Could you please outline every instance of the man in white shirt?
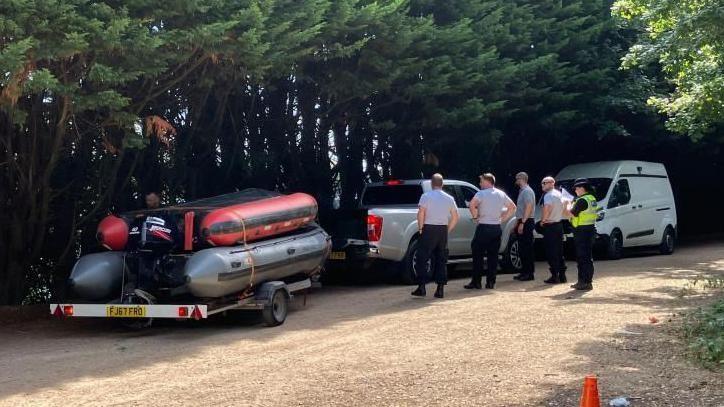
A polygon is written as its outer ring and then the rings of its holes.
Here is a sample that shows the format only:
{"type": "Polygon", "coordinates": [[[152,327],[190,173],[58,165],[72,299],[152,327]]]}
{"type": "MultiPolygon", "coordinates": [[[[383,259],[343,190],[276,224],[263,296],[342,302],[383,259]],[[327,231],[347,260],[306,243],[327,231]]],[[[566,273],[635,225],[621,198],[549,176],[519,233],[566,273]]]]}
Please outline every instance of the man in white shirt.
{"type": "Polygon", "coordinates": [[[447,282],[447,257],[448,251],[447,247],[448,233],[453,230],[459,219],[457,208],[454,198],[442,190],[443,184],[443,177],[439,174],[434,174],[431,178],[431,184],[432,190],[422,195],[419,202],[419,208],[417,218],[419,235],[415,267],[417,272],[418,288],[410,295],[422,297],[426,295],[426,285],[428,277],[427,268],[428,261],[432,258],[431,265],[433,276],[438,286],[434,295],[438,299],[444,297],[443,287],[447,282]]]}
{"type": "Polygon", "coordinates": [[[543,233],[546,256],[551,274],[551,277],[543,282],[550,284],[555,284],[564,283],[567,281],[565,273],[566,269],[563,254],[563,237],[564,233],[562,221],[565,207],[563,196],[555,187],[555,179],[552,177],[546,177],[541,181],[542,189],[545,194],[543,198],[543,207],[541,221],[541,226],[543,233]]]}
{"type": "Polygon", "coordinates": [[[481,191],[477,192],[471,201],[469,208],[473,218],[478,223],[471,246],[473,258],[473,273],[471,282],[463,287],[467,289],[482,289],[481,281],[483,273],[484,258],[487,257],[486,284],[486,289],[493,289],[496,281],[498,257],[501,241],[502,231],[501,224],[506,222],[515,214],[516,206],[506,193],[495,187],[495,176],[489,172],[480,176],[481,191]]]}

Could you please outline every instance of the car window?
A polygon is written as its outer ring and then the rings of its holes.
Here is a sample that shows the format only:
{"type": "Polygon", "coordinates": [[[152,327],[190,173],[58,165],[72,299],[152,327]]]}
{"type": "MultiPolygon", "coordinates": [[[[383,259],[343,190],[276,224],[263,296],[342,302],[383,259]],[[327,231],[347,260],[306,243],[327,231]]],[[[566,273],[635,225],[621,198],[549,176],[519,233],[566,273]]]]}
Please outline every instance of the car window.
{"type": "Polygon", "coordinates": [[[443,191],[447,193],[453,197],[455,199],[456,205],[459,208],[464,208],[464,202],[461,198],[460,193],[459,186],[455,185],[444,185],[443,187],[443,191]]]}
{"type": "Polygon", "coordinates": [[[414,184],[404,185],[390,185],[368,186],[365,190],[361,201],[363,206],[366,207],[378,205],[382,206],[387,205],[417,205],[422,194],[422,186],[418,184],[414,184]]]}
{"type": "Polygon", "coordinates": [[[631,194],[629,184],[627,179],[621,179],[615,184],[608,204],[608,208],[613,208],[618,206],[625,205],[629,203],[631,199],[631,194]]]}
{"type": "Polygon", "coordinates": [[[475,189],[469,187],[463,186],[459,186],[461,191],[462,199],[462,204],[461,208],[469,208],[471,202],[474,196],[477,192],[475,189]]]}

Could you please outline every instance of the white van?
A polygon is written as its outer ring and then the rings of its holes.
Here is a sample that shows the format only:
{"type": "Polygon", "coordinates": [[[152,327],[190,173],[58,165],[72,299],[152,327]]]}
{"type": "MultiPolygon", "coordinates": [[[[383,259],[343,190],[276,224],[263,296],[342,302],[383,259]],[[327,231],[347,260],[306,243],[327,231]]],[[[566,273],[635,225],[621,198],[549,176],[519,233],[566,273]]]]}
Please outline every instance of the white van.
{"type": "Polygon", "coordinates": [[[608,161],[570,165],[561,170],[556,177],[557,184],[573,194],[573,183],[576,178],[587,178],[593,186],[601,209],[596,225],[598,235],[597,244],[603,244],[608,258],[617,259],[621,257],[623,248],[651,246],[657,246],[662,254],[670,254],[674,251],[677,234],[677,217],[674,196],[664,164],[641,161],[608,161]]]}

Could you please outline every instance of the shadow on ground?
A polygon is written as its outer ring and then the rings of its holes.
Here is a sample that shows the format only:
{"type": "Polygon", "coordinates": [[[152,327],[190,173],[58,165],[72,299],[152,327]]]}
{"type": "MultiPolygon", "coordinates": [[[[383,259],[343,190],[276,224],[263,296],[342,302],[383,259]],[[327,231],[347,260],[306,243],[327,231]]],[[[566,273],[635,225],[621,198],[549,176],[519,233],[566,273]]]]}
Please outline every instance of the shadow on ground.
{"type": "MultiPolygon", "coordinates": [[[[146,331],[129,332],[103,320],[46,320],[2,326],[0,333],[0,399],[11,395],[30,393],[46,388],[58,388],[64,383],[87,378],[113,377],[123,372],[160,363],[171,363],[210,348],[240,341],[269,343],[278,336],[300,331],[315,331],[376,315],[401,313],[434,305],[436,301],[430,298],[419,300],[409,298],[409,287],[368,283],[351,285],[337,285],[319,290],[308,296],[306,306],[299,297],[293,302],[288,321],[280,327],[264,329],[258,326],[256,317],[248,314],[189,323],[163,322],[146,331]],[[89,357],[87,349],[99,349],[108,357],[87,364],[81,359],[89,357]],[[10,371],[10,366],[23,366],[22,370],[10,371]],[[153,349],[153,352],[138,352],[139,349],[153,349]]],[[[636,369],[649,371],[657,366],[645,365],[653,362],[633,357],[646,354],[649,348],[629,343],[629,338],[613,335],[609,338],[602,338],[601,342],[581,344],[576,351],[588,361],[570,366],[571,372],[577,374],[598,373],[606,384],[618,377],[629,378],[606,391],[606,396],[627,391],[634,396],[643,394],[656,401],[653,385],[646,381],[645,386],[627,386],[638,380],[636,369]],[[597,365],[597,355],[615,345],[625,348],[638,347],[647,351],[621,350],[620,365],[597,365]]],[[[612,278],[623,272],[645,278],[663,271],[671,272],[672,279],[700,277],[719,272],[722,267],[720,250],[709,250],[711,259],[703,259],[696,265],[686,264],[675,256],[651,258],[652,268],[635,268],[636,258],[614,263],[625,265],[628,271],[613,268],[614,262],[601,264],[599,278],[612,278]]],[[[636,302],[662,310],[678,310],[677,301],[671,288],[663,286],[662,291],[670,300],[653,303],[650,298],[635,294],[622,294],[608,298],[587,298],[585,293],[576,292],[550,297],[561,302],[578,301],[627,303],[636,302]]],[[[500,277],[497,293],[547,290],[548,286],[540,283],[543,266],[538,263],[539,281],[527,283],[513,282],[510,276],[500,277]]],[[[565,386],[552,388],[549,397],[536,405],[575,405],[569,403],[579,391],[580,383],[571,383],[565,386]]],[[[490,295],[486,290],[472,292],[457,290],[447,297],[445,301],[490,295]]],[[[696,376],[696,371],[677,363],[677,371],[696,376]]],[[[451,284],[463,284],[467,271],[462,269],[456,278],[451,284]]],[[[658,327],[631,326],[630,331],[640,329],[655,332],[658,327]]],[[[670,344],[662,339],[662,347],[670,344]]]]}

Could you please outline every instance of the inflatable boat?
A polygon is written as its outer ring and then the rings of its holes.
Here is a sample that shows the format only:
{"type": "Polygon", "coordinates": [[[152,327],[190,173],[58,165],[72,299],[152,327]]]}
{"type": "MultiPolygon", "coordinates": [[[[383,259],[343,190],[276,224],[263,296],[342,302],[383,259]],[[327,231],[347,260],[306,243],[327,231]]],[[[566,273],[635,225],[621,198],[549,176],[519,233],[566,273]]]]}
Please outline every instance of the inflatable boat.
{"type": "Polygon", "coordinates": [[[201,298],[221,297],[241,292],[267,281],[282,280],[299,275],[310,276],[319,272],[329,253],[330,247],[330,237],[318,226],[309,226],[287,235],[244,245],[208,248],[193,253],[172,255],[154,255],[150,253],[138,253],[123,251],[109,251],[81,256],[72,270],[69,283],[73,293],[80,299],[94,301],[122,297],[124,283],[139,287],[157,297],[191,296],[201,298]],[[138,275],[150,276],[145,283],[138,275]],[[148,268],[145,273],[138,268],[148,268]]]}
{"type": "Polygon", "coordinates": [[[183,236],[183,244],[171,250],[193,251],[213,246],[230,246],[257,241],[291,232],[309,225],[317,216],[318,208],[316,200],[307,194],[297,193],[286,195],[259,189],[247,189],[242,191],[189,202],[180,205],[157,209],[130,212],[119,215],[110,215],[102,220],[99,224],[96,235],[101,246],[109,250],[118,251],[126,250],[130,240],[142,230],[140,223],[144,221],[151,224],[145,232],[168,241],[175,240],[172,235],[177,233],[183,236]]]}

